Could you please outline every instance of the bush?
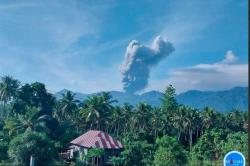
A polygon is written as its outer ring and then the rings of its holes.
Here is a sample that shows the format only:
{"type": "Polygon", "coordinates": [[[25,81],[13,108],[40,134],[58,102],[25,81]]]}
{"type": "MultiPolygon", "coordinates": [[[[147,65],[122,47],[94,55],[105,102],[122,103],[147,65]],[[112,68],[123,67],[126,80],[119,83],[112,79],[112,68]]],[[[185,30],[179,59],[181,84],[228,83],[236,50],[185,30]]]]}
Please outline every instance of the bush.
{"type": "Polygon", "coordinates": [[[55,157],[55,150],[52,142],[47,136],[45,133],[41,133],[29,131],[26,132],[16,137],[10,142],[8,153],[14,166],[15,165],[21,166],[24,165],[28,165],[30,160],[30,156],[33,155],[35,158],[35,165],[37,166],[44,165],[44,163],[50,163],[55,157]]]}
{"type": "Polygon", "coordinates": [[[187,161],[187,153],[184,149],[178,142],[174,137],[165,136],[161,138],[156,140],[156,143],[158,147],[155,153],[154,158],[154,165],[160,166],[181,165],[185,165],[187,161]]]}

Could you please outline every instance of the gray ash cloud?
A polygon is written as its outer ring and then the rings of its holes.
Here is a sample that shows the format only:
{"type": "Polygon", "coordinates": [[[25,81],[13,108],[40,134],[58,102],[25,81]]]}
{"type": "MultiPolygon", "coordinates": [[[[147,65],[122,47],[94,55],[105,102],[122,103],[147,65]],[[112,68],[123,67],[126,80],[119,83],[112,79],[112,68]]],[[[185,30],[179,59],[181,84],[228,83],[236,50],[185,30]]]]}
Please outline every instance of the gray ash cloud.
{"type": "Polygon", "coordinates": [[[130,42],[128,46],[125,54],[125,58],[123,63],[120,67],[120,71],[122,75],[123,90],[128,93],[134,93],[144,89],[148,84],[148,80],[150,76],[150,72],[151,68],[155,66],[162,60],[171,54],[174,50],[173,44],[165,40],[161,37],[157,36],[150,47],[148,46],[141,45],[138,41],[134,40],[130,42]]]}

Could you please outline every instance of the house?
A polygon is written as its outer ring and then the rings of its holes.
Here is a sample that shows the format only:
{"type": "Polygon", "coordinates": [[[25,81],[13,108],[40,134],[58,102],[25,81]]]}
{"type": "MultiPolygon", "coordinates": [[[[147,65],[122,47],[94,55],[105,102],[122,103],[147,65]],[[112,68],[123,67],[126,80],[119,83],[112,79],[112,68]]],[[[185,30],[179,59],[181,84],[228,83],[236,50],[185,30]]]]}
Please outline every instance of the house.
{"type": "Polygon", "coordinates": [[[115,139],[108,134],[102,131],[95,130],[91,130],[78,137],[70,142],[69,151],[70,154],[69,158],[73,159],[76,154],[82,155],[86,155],[87,154],[89,149],[94,148],[100,148],[104,149],[105,153],[106,154],[100,157],[96,157],[92,158],[92,165],[105,166],[110,156],[118,156],[123,149],[124,147],[121,143],[121,142],[115,139]]]}

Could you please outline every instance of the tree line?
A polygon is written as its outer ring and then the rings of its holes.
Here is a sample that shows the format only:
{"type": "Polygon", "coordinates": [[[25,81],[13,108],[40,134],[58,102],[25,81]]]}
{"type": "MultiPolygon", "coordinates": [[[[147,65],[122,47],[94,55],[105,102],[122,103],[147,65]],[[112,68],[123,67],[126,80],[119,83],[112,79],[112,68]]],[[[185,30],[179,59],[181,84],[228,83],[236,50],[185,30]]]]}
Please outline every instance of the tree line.
{"type": "Polygon", "coordinates": [[[76,100],[75,96],[72,92],[68,91],[58,100],[50,93],[46,89],[44,84],[37,82],[21,85],[20,81],[10,76],[2,76],[0,84],[0,165],[12,165],[25,166],[29,164],[29,160],[31,155],[35,157],[36,161],[36,165],[60,165],[64,166],[69,165],[83,165],[83,159],[79,158],[74,162],[67,163],[59,158],[58,153],[63,152],[70,141],[89,130],[101,130],[106,132],[118,139],[124,144],[125,148],[119,157],[112,157],[109,161],[110,165],[139,166],[178,166],[189,165],[191,166],[202,165],[212,166],[217,165],[222,165],[223,158],[228,151],[237,150],[243,153],[247,159],[247,143],[248,113],[237,109],[229,110],[226,114],[209,107],[200,110],[177,103],[175,96],[175,88],[171,85],[167,86],[163,96],[161,106],[157,107],[153,107],[146,103],[139,103],[135,106],[125,103],[119,106],[115,104],[116,102],[108,92],[102,92],[90,97],[83,101],[76,100]]]}

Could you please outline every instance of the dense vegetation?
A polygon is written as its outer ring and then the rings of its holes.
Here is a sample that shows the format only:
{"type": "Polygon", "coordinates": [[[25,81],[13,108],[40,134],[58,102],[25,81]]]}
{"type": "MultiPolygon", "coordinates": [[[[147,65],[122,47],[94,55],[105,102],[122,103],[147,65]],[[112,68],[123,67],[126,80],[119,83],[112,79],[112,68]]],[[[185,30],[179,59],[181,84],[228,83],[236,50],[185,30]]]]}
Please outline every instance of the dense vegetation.
{"type": "MultiPolygon", "coordinates": [[[[36,160],[36,165],[76,165],[80,164],[82,159],[79,158],[76,162],[67,164],[58,157],[58,153],[62,152],[67,144],[76,137],[91,129],[102,130],[119,139],[125,145],[125,149],[119,157],[110,158],[110,165],[138,166],[147,165],[165,166],[204,165],[222,165],[222,161],[224,156],[228,151],[237,150],[241,152],[247,157],[247,140],[248,114],[237,109],[232,110],[228,113],[221,113],[209,107],[199,110],[178,104],[175,99],[175,89],[170,84],[166,89],[162,101],[161,107],[152,107],[145,103],[139,103],[134,107],[125,102],[122,106],[114,106],[115,101],[109,93],[104,92],[91,97],[84,101],[80,101],[76,100],[71,92],[66,92],[60,100],[56,100],[46,89],[44,84],[37,82],[30,84],[21,85],[19,81],[9,76],[2,76],[0,83],[0,158],[1,165],[28,165],[30,156],[34,156],[36,160]]],[[[103,153],[97,150],[96,155],[103,153]]]]}

